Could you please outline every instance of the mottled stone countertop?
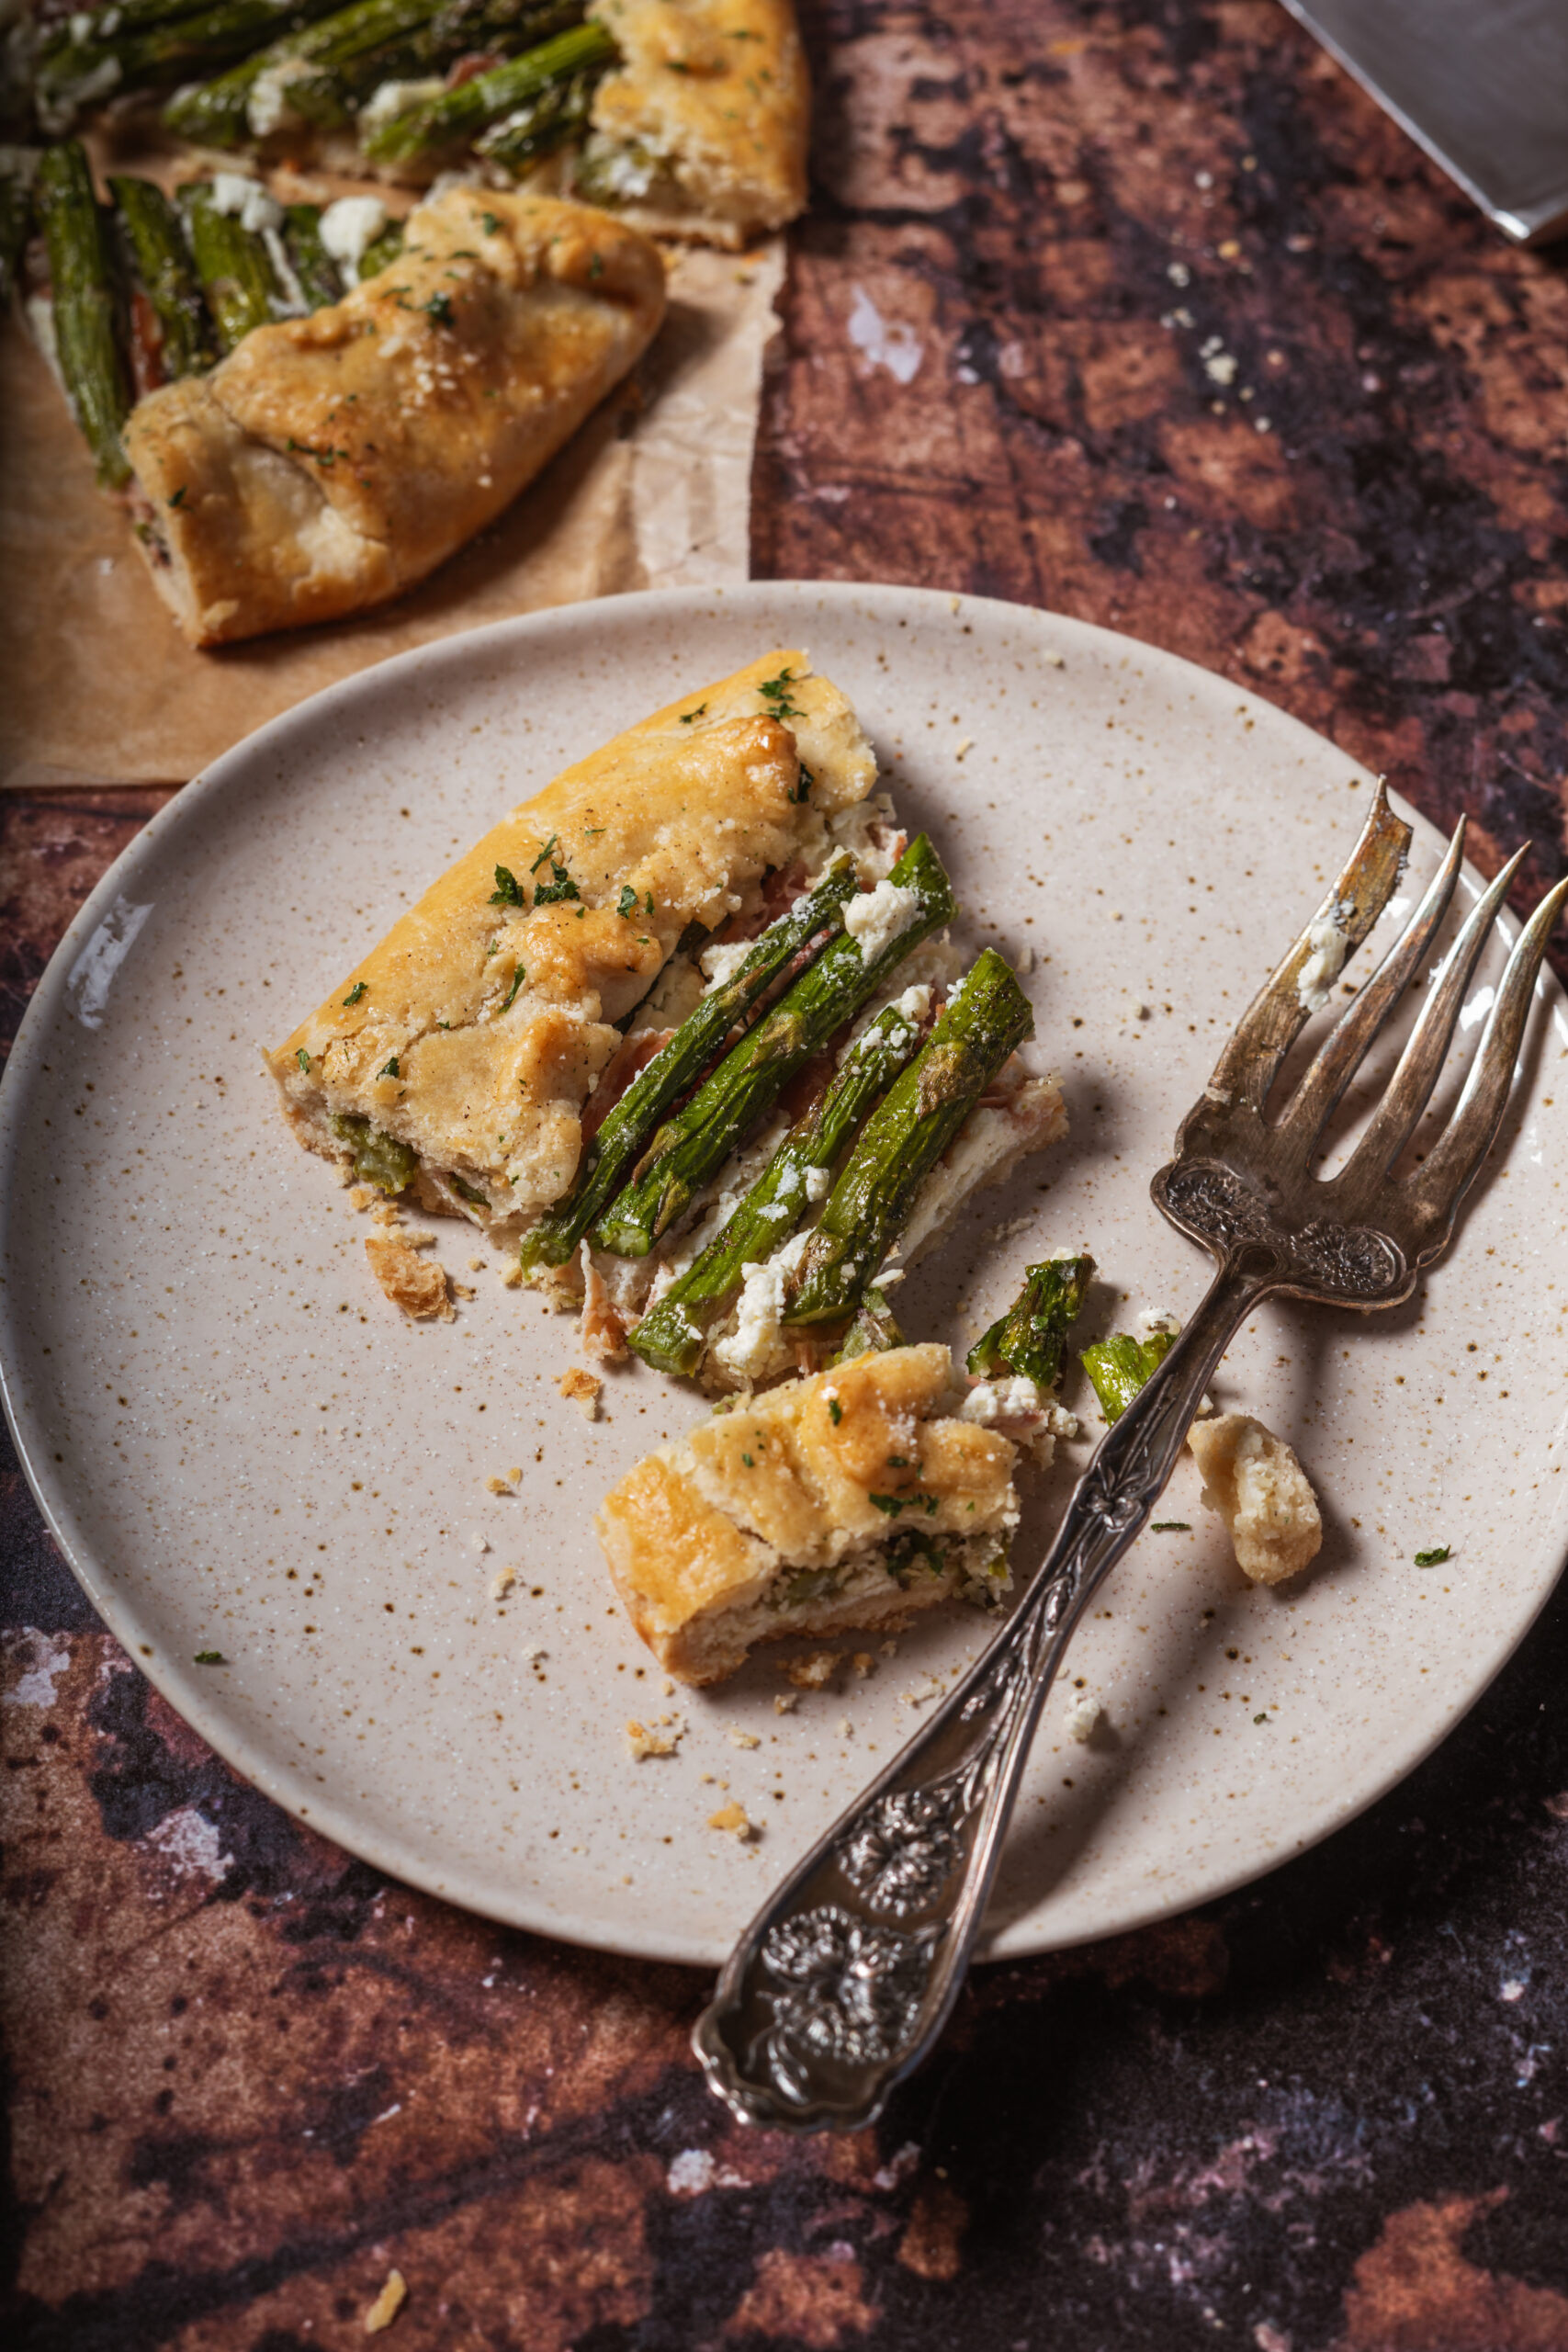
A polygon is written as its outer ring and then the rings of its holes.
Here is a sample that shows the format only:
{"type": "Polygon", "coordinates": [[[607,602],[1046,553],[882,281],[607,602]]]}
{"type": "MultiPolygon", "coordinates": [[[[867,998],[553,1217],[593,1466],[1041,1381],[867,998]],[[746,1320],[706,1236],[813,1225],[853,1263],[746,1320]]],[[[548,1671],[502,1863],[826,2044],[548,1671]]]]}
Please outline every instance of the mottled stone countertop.
{"type": "MultiPolygon", "coordinates": [[[[403,2352],[690,2352],[697,2346],[1173,2352],[1218,2343],[1274,2352],[1493,2352],[1568,2346],[1568,1595],[1555,1600],[1479,1707],[1402,1789],[1325,1846],[1206,1912],[1103,1946],[978,1973],[939,2053],[874,2132],[838,2142],[739,2134],[702,2091],[685,2041],[705,1982],[502,1931],[382,1881],[242,1786],[153,1694],[78,1597],[14,1467],[0,1490],[7,1589],[6,1951],[12,2210],[8,2340],[22,2352],[297,2352],[351,2344],[394,2267],[409,2286],[390,2339],[403,2352]]],[[[1568,284],[1561,259],[1510,250],[1271,0],[811,0],[805,14],[820,97],[813,210],[794,234],[756,459],[752,561],[758,574],[912,581],[1049,605],[1163,644],[1269,694],[1390,778],[1439,821],[1468,808],[1482,865],[1530,842],[1522,901],[1564,868],[1568,284]]],[[[73,908],[164,795],[110,788],[6,801],[0,948],[7,1035],[73,908]]]]}

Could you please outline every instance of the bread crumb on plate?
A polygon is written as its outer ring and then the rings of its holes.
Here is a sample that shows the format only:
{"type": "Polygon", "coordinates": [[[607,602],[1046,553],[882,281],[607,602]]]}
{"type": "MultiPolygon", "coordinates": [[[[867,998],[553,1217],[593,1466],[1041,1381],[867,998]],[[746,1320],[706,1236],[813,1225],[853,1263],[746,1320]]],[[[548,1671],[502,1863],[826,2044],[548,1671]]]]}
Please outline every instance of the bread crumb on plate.
{"type": "Polygon", "coordinates": [[[1273,1584],[1299,1572],[1316,1555],[1322,1544],[1322,1520],[1315,1495],[1291,1446],[1249,1415],[1224,1414],[1192,1427],[1187,1439],[1203,1476],[1202,1501],[1224,1519],[1240,1567],[1250,1580],[1273,1584]]]}
{"type": "Polygon", "coordinates": [[[491,1579],[489,1589],[490,1599],[496,1600],[505,1598],[515,1583],[517,1571],[514,1566],[506,1566],[498,1569],[491,1579]]]}
{"type": "Polygon", "coordinates": [[[446,1273],[438,1261],[422,1259],[404,1239],[387,1234],[377,1234],[366,1238],[365,1248],[372,1272],[384,1295],[412,1319],[453,1319],[446,1273]]]}
{"type": "Polygon", "coordinates": [[[401,2273],[393,2267],[389,2272],[380,2290],[365,2313],[363,2328],[367,2335],[381,2332],[391,2324],[407,2298],[407,2286],[401,2273]]]}
{"type": "Polygon", "coordinates": [[[578,1403],[589,1419],[596,1419],[603,1383],[599,1378],[581,1366],[573,1366],[558,1377],[557,1385],[563,1398],[578,1403]]]}
{"type": "Polygon", "coordinates": [[[732,1834],[743,1842],[756,1834],[755,1827],[750,1821],[741,1804],[733,1803],[717,1810],[709,1816],[707,1825],[710,1828],[732,1834]]]}
{"type": "Polygon", "coordinates": [[[761,1746],[760,1736],[738,1726],[730,1726],[728,1735],[730,1744],[740,1749],[755,1749],[761,1746]]]}
{"type": "Polygon", "coordinates": [[[791,1691],[774,1696],[773,1704],[775,1713],[781,1715],[792,1713],[797,1710],[799,1705],[798,1692],[791,1691]]]}
{"type": "Polygon", "coordinates": [[[779,1670],[798,1690],[820,1689],[829,1681],[841,1661],[843,1654],[837,1651],[822,1650],[780,1663],[779,1670]]]}
{"type": "Polygon", "coordinates": [[[1080,1693],[1073,1701],[1066,1714],[1066,1728],[1069,1737],[1078,1744],[1089,1745],[1105,1714],[1100,1702],[1088,1693],[1080,1693]]]}
{"type": "Polygon", "coordinates": [[[627,1719],[625,1728],[628,1752],[632,1758],[638,1761],[675,1755],[685,1726],[676,1719],[667,1717],[661,1720],[669,1728],[648,1727],[635,1719],[627,1719]]]}

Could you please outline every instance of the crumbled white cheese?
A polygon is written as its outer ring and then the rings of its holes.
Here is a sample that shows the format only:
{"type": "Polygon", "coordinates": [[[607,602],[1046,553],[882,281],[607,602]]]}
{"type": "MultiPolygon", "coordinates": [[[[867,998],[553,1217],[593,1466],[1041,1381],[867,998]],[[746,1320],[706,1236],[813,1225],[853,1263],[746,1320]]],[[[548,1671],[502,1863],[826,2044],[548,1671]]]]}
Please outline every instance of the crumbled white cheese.
{"type": "Polygon", "coordinates": [[[214,210],[225,216],[238,218],[243,228],[252,233],[282,229],[284,211],[257,179],[245,175],[220,171],[214,174],[211,183],[211,200],[214,210]]]}
{"type": "Polygon", "coordinates": [[[1311,952],[1297,978],[1298,1003],[1309,1013],[1319,1012],[1327,1005],[1335,981],[1342,969],[1351,944],[1340,922],[1343,908],[1337,908],[1332,917],[1315,920],[1308,928],[1306,935],[1311,952]]]}
{"type": "Polygon", "coordinates": [[[992,1426],[999,1420],[1042,1411],[1049,1400],[1032,1378],[1014,1374],[993,1381],[982,1381],[968,1393],[960,1408],[959,1419],[984,1426],[992,1426]]]}
{"type": "Polygon", "coordinates": [[[256,75],[246,99],[245,111],[249,130],[257,138],[265,138],[279,129],[293,114],[288,96],[288,85],[314,71],[306,60],[287,57],[265,67],[256,75]]]}
{"type": "Polygon", "coordinates": [[[1162,1333],[1177,1336],[1181,1329],[1179,1319],[1168,1310],[1140,1310],[1136,1319],[1139,1331],[1145,1337],[1162,1333]]]}
{"type": "Polygon", "coordinates": [[[897,885],[885,877],[871,891],[859,894],[848,901],[843,910],[844,930],[859,943],[863,962],[868,965],[917,921],[920,907],[919,894],[912,888],[897,885]]]}
{"type": "Polygon", "coordinates": [[[811,1167],[803,1170],[803,1185],[805,1200],[811,1204],[818,1204],[826,1198],[831,1185],[831,1170],[822,1167],[811,1167]]]}
{"type": "Polygon", "coordinates": [[[1068,1736],[1078,1744],[1089,1744],[1105,1713],[1100,1702],[1087,1692],[1078,1695],[1069,1708],[1065,1724],[1068,1736]]]}
{"type": "Polygon", "coordinates": [[[755,948],[755,940],[744,940],[727,944],[716,944],[706,947],[699,956],[699,967],[712,987],[716,988],[730,980],[755,948]]]}
{"type": "Polygon", "coordinates": [[[389,216],[385,206],[378,197],[361,196],[340,198],[326,208],[321,216],[320,232],[323,247],[339,266],[346,287],[358,285],[360,266],[365,254],[386,227],[389,216]]]}
{"type": "Polygon", "coordinates": [[[373,132],[412,109],[443,96],[446,85],[441,76],[404,80],[389,80],[379,84],[355,117],[356,130],[362,142],[373,132]]]}
{"type": "Polygon", "coordinates": [[[267,227],[261,230],[262,238],[274,271],[281,299],[275,299],[274,309],[280,316],[305,316],[310,309],[288,256],[282,237],[276,228],[267,227]]]}
{"type": "Polygon", "coordinates": [[[742,1269],[742,1287],[736,1304],[734,1329],[716,1342],[711,1352],[715,1364],[736,1380],[758,1380],[784,1366],[786,1359],[782,1329],[787,1279],[798,1264],[810,1238],[808,1231],[797,1234],[762,1263],[746,1263],[742,1269]]]}

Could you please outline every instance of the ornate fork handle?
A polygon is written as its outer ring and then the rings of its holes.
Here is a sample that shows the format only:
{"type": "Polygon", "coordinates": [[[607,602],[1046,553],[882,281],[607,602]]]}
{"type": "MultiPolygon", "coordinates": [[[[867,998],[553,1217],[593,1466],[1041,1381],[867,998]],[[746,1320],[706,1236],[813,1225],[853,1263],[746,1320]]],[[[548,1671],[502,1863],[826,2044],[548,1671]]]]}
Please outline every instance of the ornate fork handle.
{"type": "Polygon", "coordinates": [[[1102,1441],[1074,1494],[1058,1532],[1019,1608],[934,1716],[794,1871],[742,1936],[693,2036],[712,2088],[742,2121],[801,2129],[859,2127],[875,2119],[894,2085],[919,2063],[948,2019],[980,1928],[1035,1726],[1073,1633],[1091,1598],[1143,1526],[1168,1480],[1203,1391],[1236,1328],[1288,1270],[1268,1244],[1246,1239],[1229,1251],[1201,1306],[1154,1376],[1102,1441]]]}

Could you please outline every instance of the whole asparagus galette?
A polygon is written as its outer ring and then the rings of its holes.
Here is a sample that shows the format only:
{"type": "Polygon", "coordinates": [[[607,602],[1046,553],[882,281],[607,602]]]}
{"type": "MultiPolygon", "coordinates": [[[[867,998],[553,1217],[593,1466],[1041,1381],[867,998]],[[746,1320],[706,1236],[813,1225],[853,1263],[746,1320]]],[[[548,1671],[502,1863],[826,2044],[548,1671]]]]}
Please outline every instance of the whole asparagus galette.
{"type": "MultiPolygon", "coordinates": [[[[638,1621],[674,1669],[705,1679],[759,1634],[807,1622],[878,1623],[962,1586],[993,1592],[1004,1577],[1012,1440],[1049,1431],[1050,1336],[1081,1290],[1055,1278],[987,1360],[996,1377],[946,1413],[946,1351],[903,1348],[885,1294],[974,1193],[1066,1131],[1060,1090],[1018,1061],[1033,1013],[1012,969],[991,949],[967,965],[946,933],[958,910],[935,846],[900,828],[856,714],[801,650],[782,649],[659,711],[564,773],[502,820],[447,872],[268,1058],[291,1125],[359,1192],[468,1220],[516,1257],[516,1278],[581,1308],[585,1348],[604,1361],[626,1355],[749,1404],[779,1436],[813,1429],[812,1477],[841,1453],[801,1545],[743,1517],[741,1490],[695,1505],[714,1447],[636,1475],[686,1514],[656,1570],[640,1544],[660,1518],[610,1498],[616,1575],[638,1621]],[[734,1619],[713,1654],[647,1595],[685,1541],[709,1547],[715,1510],[732,1521],[731,1566],[697,1608],[734,1619]],[[846,1517],[866,1414],[910,1426],[905,1461],[866,1473],[880,1487],[846,1517]],[[986,1503],[970,1525],[968,1491],[945,1518],[938,1465],[984,1462],[986,1503]],[[865,1514],[886,1509],[885,1563],[871,1576],[865,1514]],[[822,1389],[827,1366],[859,1359],[849,1388],[822,1389]]],[[[450,1313],[446,1275],[389,1228],[367,1243],[375,1272],[408,1313],[450,1313]]]]}

